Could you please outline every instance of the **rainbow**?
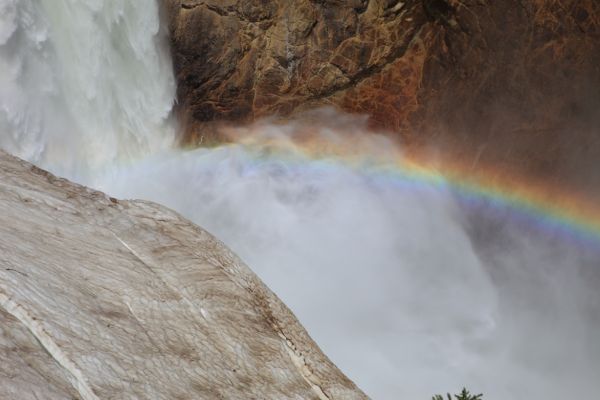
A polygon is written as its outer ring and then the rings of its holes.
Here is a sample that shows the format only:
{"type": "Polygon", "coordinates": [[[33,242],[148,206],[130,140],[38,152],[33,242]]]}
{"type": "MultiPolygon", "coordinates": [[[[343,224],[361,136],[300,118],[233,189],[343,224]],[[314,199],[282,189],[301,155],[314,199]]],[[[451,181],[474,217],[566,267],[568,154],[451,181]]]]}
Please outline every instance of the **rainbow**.
{"type": "Polygon", "coordinates": [[[600,251],[600,207],[581,194],[569,192],[544,182],[524,178],[516,174],[480,166],[465,165],[459,161],[423,156],[402,154],[396,146],[377,143],[364,136],[340,140],[334,136],[325,139],[321,135],[282,140],[280,136],[249,135],[245,134],[236,138],[235,142],[254,154],[257,162],[275,160],[298,166],[318,160],[322,165],[346,165],[368,176],[394,184],[427,187],[433,186],[451,191],[463,204],[485,208],[485,210],[502,212],[518,222],[541,231],[550,236],[592,246],[600,251]]]}
{"type": "Polygon", "coordinates": [[[568,193],[548,184],[488,168],[479,167],[477,171],[459,162],[444,161],[441,167],[433,167],[425,161],[416,159],[403,162],[397,166],[405,171],[408,178],[420,181],[434,183],[442,182],[459,195],[460,199],[468,204],[486,204],[489,210],[500,209],[510,211],[510,215],[526,225],[531,225],[548,233],[557,234],[563,238],[594,245],[600,249],[600,209],[581,194],[568,193]]]}

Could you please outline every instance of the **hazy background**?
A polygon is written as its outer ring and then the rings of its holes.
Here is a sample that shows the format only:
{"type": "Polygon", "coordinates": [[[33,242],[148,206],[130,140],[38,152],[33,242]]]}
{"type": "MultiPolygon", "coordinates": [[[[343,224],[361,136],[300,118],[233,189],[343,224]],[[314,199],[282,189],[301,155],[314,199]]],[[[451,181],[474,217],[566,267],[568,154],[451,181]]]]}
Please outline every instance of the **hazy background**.
{"type": "Polygon", "coordinates": [[[514,210],[489,204],[464,202],[447,187],[434,187],[425,183],[372,175],[329,159],[315,160],[259,154],[239,144],[216,149],[179,152],[152,157],[128,168],[120,168],[98,180],[96,186],[119,197],[151,199],[176,209],[229,244],[296,313],[313,337],[335,363],[375,399],[426,398],[435,392],[458,389],[464,385],[486,394],[486,399],[556,399],[592,393],[600,387],[600,347],[595,334],[600,327],[599,252],[590,245],[582,246],[550,231],[543,231],[516,218],[514,210]]]}

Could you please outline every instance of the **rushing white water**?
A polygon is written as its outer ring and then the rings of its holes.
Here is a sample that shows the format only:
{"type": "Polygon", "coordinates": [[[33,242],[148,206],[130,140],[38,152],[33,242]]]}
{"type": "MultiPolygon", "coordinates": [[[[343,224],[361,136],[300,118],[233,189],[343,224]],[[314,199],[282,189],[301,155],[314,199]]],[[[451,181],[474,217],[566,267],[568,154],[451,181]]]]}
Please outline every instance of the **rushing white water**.
{"type": "MultiPolygon", "coordinates": [[[[0,146],[55,172],[122,197],[151,199],[169,206],[216,234],[236,251],[293,310],[328,355],[374,399],[429,399],[433,393],[468,387],[485,394],[484,400],[516,399],[560,399],[593,396],[600,388],[600,342],[596,337],[600,327],[599,260],[597,253],[540,237],[500,218],[462,207],[450,192],[439,187],[396,185],[362,174],[359,170],[331,162],[299,159],[292,163],[265,156],[261,162],[241,145],[184,152],[172,148],[173,130],[169,115],[174,93],[173,76],[155,1],[0,0],[0,146]]],[[[269,134],[285,138],[285,128],[269,127],[269,134]]],[[[372,139],[372,147],[390,150],[391,144],[372,139]]]]}
{"type": "Polygon", "coordinates": [[[115,162],[129,159],[167,147],[173,139],[173,130],[168,120],[173,102],[175,87],[164,29],[160,26],[158,7],[156,1],[102,0],[0,0],[0,146],[10,152],[49,168],[54,172],[78,180],[87,180],[88,175],[115,162]]]}

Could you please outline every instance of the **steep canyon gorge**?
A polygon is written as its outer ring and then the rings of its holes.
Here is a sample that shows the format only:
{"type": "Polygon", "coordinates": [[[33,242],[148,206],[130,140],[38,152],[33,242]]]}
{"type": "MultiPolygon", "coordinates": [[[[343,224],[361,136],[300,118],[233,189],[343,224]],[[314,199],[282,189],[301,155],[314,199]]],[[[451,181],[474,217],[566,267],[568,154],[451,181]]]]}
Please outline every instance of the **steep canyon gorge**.
{"type": "Polygon", "coordinates": [[[418,399],[467,386],[490,400],[561,399],[591,396],[600,389],[600,248],[600,4],[594,0],[107,0],[0,0],[0,399],[104,399],[418,399]]]}

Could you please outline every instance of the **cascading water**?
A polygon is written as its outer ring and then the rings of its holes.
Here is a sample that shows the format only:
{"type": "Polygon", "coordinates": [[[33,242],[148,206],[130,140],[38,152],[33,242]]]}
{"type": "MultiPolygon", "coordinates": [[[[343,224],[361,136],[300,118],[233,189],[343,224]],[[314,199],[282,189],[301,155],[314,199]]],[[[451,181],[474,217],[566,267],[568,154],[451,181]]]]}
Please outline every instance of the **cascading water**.
{"type": "MultiPolygon", "coordinates": [[[[485,393],[485,399],[562,399],[594,395],[600,388],[600,343],[594,335],[600,327],[599,256],[596,249],[578,246],[511,222],[509,209],[463,204],[447,186],[406,181],[365,173],[365,168],[326,157],[310,157],[295,153],[286,158],[240,144],[185,152],[173,148],[174,129],[169,116],[174,96],[174,82],[156,2],[69,0],[0,0],[0,147],[53,171],[121,197],[151,199],[171,207],[216,234],[236,251],[294,311],[326,353],[369,394],[378,399],[429,399],[433,393],[459,389],[464,385],[485,393]]],[[[379,137],[361,135],[360,126],[333,139],[345,141],[381,157],[398,151],[379,137]]],[[[269,141],[290,142],[286,127],[262,126],[269,141]]],[[[287,146],[295,150],[300,146],[292,141],[287,146]]]]}
{"type": "Polygon", "coordinates": [[[175,87],[165,34],[161,29],[157,2],[152,1],[104,0],[0,0],[0,137],[0,147],[69,178],[87,182],[91,174],[113,163],[135,158],[169,146],[173,139],[173,130],[168,120],[173,102],[175,87]]]}

